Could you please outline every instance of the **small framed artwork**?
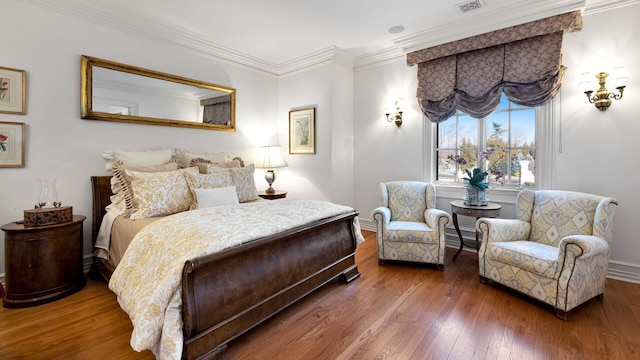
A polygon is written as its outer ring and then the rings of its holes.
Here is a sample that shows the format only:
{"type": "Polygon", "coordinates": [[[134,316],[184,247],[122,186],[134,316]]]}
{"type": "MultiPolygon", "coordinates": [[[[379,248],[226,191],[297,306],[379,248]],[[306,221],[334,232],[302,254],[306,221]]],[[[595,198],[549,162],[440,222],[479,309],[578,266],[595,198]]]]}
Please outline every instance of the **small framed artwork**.
{"type": "Polygon", "coordinates": [[[9,122],[4,122],[0,121],[0,168],[5,167],[25,167],[25,123],[9,122]]]}
{"type": "Polygon", "coordinates": [[[289,154],[315,154],[315,108],[306,108],[308,109],[293,110],[289,112],[289,154]]]}
{"type": "Polygon", "coordinates": [[[0,113],[25,114],[26,106],[25,97],[26,99],[26,72],[22,70],[0,67],[0,113]]]}

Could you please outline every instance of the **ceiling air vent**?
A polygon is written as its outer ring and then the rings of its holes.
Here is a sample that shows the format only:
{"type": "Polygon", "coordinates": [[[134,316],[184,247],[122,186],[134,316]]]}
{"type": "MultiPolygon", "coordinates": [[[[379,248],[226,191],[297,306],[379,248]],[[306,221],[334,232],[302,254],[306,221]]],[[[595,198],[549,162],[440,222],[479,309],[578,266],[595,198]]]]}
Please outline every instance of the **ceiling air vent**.
{"type": "Polygon", "coordinates": [[[483,8],[484,6],[483,2],[480,0],[473,0],[467,2],[461,3],[456,5],[456,8],[459,13],[463,14],[476,10],[483,8]]]}

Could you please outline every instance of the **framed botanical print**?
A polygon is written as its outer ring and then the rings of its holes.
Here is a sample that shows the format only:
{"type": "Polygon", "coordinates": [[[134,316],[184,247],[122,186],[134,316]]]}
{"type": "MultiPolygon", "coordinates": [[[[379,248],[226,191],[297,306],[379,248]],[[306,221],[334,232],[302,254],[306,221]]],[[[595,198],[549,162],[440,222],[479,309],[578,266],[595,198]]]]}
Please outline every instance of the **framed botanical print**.
{"type": "Polygon", "coordinates": [[[25,114],[26,108],[26,72],[22,70],[0,67],[0,113],[25,114]]]}
{"type": "Polygon", "coordinates": [[[293,110],[289,112],[289,154],[315,154],[315,108],[306,108],[308,109],[293,110]]]}
{"type": "Polygon", "coordinates": [[[4,122],[0,121],[0,167],[25,167],[25,123],[9,122],[4,122]]]}

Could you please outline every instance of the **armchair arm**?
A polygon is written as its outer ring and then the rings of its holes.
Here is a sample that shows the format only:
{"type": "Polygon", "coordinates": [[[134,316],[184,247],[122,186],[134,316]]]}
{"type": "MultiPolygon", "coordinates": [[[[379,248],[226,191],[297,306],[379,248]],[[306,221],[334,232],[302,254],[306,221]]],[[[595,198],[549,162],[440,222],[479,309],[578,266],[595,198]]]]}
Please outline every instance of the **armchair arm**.
{"type": "Polygon", "coordinates": [[[604,238],[591,235],[572,235],[562,238],[559,244],[558,261],[558,267],[556,271],[556,277],[558,281],[558,288],[556,308],[566,312],[585,301],[603,293],[605,285],[609,253],[609,245],[604,238]]]}
{"type": "Polygon", "coordinates": [[[479,218],[476,223],[476,229],[482,233],[482,244],[490,242],[498,242],[522,240],[528,239],[530,234],[531,224],[521,220],[513,219],[483,218],[479,218]]]}
{"type": "Polygon", "coordinates": [[[434,208],[430,208],[424,211],[424,215],[425,221],[428,226],[432,228],[438,227],[441,232],[444,232],[444,228],[452,221],[452,217],[446,212],[442,210],[434,208]]]}
{"type": "Polygon", "coordinates": [[[558,261],[559,268],[564,267],[564,262],[579,257],[582,259],[587,259],[599,255],[608,255],[609,249],[607,241],[601,237],[589,235],[570,235],[572,236],[567,236],[562,239],[559,244],[558,261]]]}
{"type": "Polygon", "coordinates": [[[371,214],[372,218],[373,218],[377,225],[378,229],[382,229],[383,225],[384,227],[388,226],[391,218],[391,212],[389,208],[387,207],[381,206],[374,209],[371,214]]]}

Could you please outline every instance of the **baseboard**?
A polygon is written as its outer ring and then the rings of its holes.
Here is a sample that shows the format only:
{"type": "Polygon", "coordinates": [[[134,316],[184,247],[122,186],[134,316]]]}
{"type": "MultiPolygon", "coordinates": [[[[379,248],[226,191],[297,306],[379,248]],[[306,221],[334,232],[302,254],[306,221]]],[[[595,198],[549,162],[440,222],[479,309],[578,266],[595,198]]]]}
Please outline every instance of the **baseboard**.
{"type": "MultiPolygon", "coordinates": [[[[611,260],[608,267],[607,278],[633,283],[640,284],[640,264],[635,264],[623,262],[615,260],[611,260]]],[[[455,231],[452,227],[447,229],[446,238],[446,247],[457,249],[460,243],[455,231]]],[[[376,230],[376,223],[372,220],[359,218],[360,225],[363,230],[375,232],[376,230]]],[[[474,229],[468,228],[462,228],[460,229],[464,239],[475,239],[474,229]]],[[[465,246],[464,251],[476,252],[477,251],[466,247],[465,246]]]]}

